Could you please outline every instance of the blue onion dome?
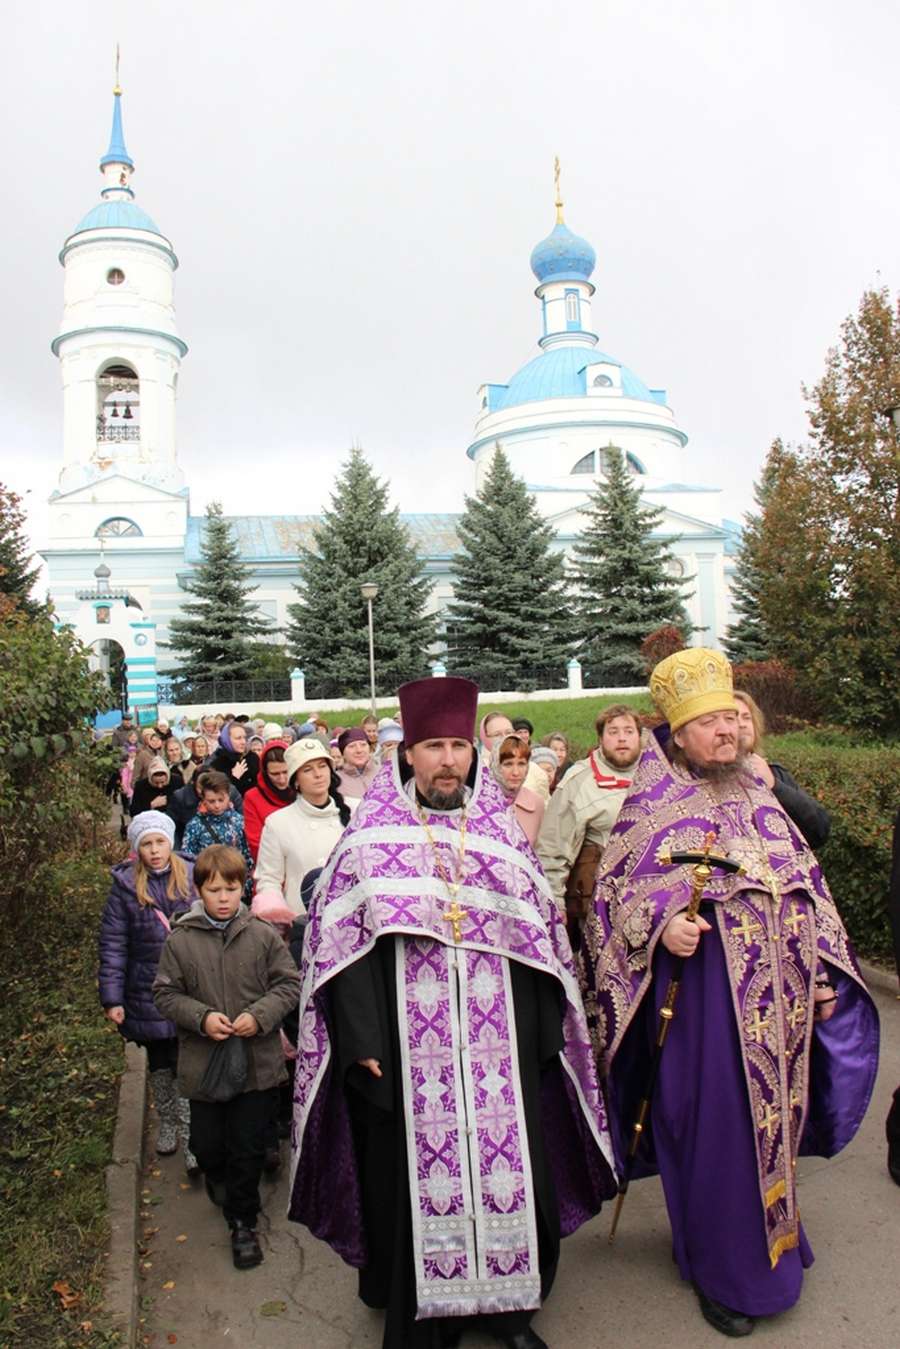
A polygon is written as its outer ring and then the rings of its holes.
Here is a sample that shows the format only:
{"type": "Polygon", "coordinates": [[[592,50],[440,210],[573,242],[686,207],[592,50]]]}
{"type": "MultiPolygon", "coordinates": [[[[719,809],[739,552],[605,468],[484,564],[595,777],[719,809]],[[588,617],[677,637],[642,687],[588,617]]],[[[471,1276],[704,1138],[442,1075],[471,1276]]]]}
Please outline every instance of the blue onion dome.
{"type": "Polygon", "coordinates": [[[596,254],[589,242],[573,233],[563,222],[558,222],[549,236],[536,245],[531,255],[530,264],[533,272],[539,282],[570,280],[589,280],[596,264],[596,254]]]}
{"type": "Polygon", "coordinates": [[[113,228],[123,228],[141,230],[159,235],[161,231],[151,217],[131,200],[114,200],[99,202],[83,217],[74,230],[74,234],[94,229],[113,228]]]}

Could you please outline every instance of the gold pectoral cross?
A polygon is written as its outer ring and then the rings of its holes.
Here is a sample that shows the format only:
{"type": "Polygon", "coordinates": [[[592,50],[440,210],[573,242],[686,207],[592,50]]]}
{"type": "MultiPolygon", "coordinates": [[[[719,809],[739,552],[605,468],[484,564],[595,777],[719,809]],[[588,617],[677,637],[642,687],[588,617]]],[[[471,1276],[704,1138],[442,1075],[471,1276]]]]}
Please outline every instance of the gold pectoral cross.
{"type": "Polygon", "coordinates": [[[468,917],[468,912],[460,907],[454,894],[452,905],[442,914],[443,920],[451,923],[453,930],[453,940],[457,944],[461,941],[461,923],[464,918],[468,917]]]}

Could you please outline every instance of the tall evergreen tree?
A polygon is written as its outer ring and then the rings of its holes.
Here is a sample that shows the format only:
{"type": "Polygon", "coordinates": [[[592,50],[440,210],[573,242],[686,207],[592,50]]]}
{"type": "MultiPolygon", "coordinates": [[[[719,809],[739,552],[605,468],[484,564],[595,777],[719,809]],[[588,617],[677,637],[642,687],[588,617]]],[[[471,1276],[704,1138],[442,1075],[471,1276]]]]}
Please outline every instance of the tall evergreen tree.
{"type": "Polygon", "coordinates": [[[471,672],[503,686],[519,686],[531,670],[550,666],[562,667],[571,641],[563,555],[552,550],[553,527],[543,521],[524,482],[514,474],[504,451],[498,446],[480,492],[467,500],[457,528],[462,547],[450,564],[454,578],[454,600],[450,606],[451,627],[448,633],[448,656],[452,667],[471,672]]]}
{"type": "Polygon", "coordinates": [[[169,648],[179,654],[179,675],[193,683],[214,680],[245,680],[254,678],[253,641],[263,634],[272,632],[268,624],[262,621],[250,597],[256,588],[248,584],[251,569],[241,562],[238,545],[229,522],[223,515],[221,504],[214,502],[207,507],[200,563],[188,589],[196,598],[182,605],[182,616],[171,620],[169,648]]]}
{"type": "Polygon", "coordinates": [[[21,497],[0,483],[0,593],[5,599],[4,609],[15,606],[32,616],[37,614],[42,606],[32,598],[31,593],[39,574],[39,568],[30,566],[32,559],[27,547],[23,532],[26,519],[21,497]]]}
{"type": "Polygon", "coordinates": [[[577,594],[575,609],[582,641],[577,655],[590,674],[591,682],[613,686],[645,683],[646,671],[640,648],[644,638],[662,625],[675,624],[688,640],[692,629],[684,609],[686,579],[674,577],[667,568],[674,558],[667,542],[651,537],[664,514],[662,508],[642,504],[640,489],[629,476],[621,450],[612,446],[606,456],[605,479],[595,487],[585,511],[588,522],[573,550],[572,578],[577,594]]]}
{"type": "Polygon", "coordinates": [[[376,477],[361,449],[354,448],[342,467],[321,523],[314,531],[314,547],[301,552],[297,602],[289,607],[288,643],[294,657],[314,684],[331,684],[346,694],[364,695],[369,689],[368,609],[359,589],[365,580],[379,586],[373,609],[374,647],[377,690],[384,695],[391,693],[405,680],[427,674],[427,651],[435,636],[435,619],[425,612],[431,589],[413,544],[396,508],[388,508],[388,487],[376,477]]]}
{"type": "Polygon", "coordinates": [[[827,353],[824,377],[807,394],[810,444],[779,454],[777,481],[765,504],[757,556],[761,574],[760,607],[772,639],[773,654],[795,669],[801,690],[813,697],[826,717],[869,733],[895,737],[900,720],[900,622],[900,435],[883,410],[900,406],[900,303],[884,289],[864,292],[858,310],[842,324],[840,342],[827,353]]]}
{"type": "Polygon", "coordinates": [[[783,448],[780,441],[776,441],[764,466],[761,479],[754,487],[754,498],[760,510],[746,513],[731,589],[732,604],[737,620],[728,626],[723,641],[723,646],[730,660],[735,663],[769,660],[772,654],[770,635],[760,607],[760,591],[763,581],[759,560],[760,536],[766,503],[775,485],[778,455],[783,448]]]}

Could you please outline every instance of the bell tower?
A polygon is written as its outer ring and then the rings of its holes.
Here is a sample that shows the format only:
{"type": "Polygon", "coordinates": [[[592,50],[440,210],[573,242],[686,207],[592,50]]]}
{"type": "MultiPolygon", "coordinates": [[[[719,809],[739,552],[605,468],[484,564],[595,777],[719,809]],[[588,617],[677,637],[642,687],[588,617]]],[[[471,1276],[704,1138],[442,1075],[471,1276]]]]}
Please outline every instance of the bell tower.
{"type": "Polygon", "coordinates": [[[148,214],[135,202],[132,181],[135,167],[124,142],[121,89],[117,80],[113,93],[112,125],[108,149],[100,160],[101,198],[66,239],[59,257],[64,270],[64,309],[59,333],[50,346],[60,362],[63,390],[63,466],[58,487],[64,492],[111,470],[176,491],[184,485],[176,459],[176,397],[180,364],[188,349],[177,332],[174,304],[174,274],[178,264],[172,245],[148,214]]]}

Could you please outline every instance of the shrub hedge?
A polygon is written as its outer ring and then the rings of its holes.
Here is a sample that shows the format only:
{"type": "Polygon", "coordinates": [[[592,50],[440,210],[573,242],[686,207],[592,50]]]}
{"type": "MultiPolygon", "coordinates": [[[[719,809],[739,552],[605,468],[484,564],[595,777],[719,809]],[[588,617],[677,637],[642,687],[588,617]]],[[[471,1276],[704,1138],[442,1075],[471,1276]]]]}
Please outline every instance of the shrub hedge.
{"type": "Polygon", "coordinates": [[[887,907],[893,825],[900,801],[900,746],[854,748],[845,744],[817,744],[813,735],[788,735],[767,740],[766,756],[785,765],[805,790],[822,802],[832,817],[831,835],[818,854],[832,892],[854,944],[860,955],[892,963],[892,946],[887,907]]]}

